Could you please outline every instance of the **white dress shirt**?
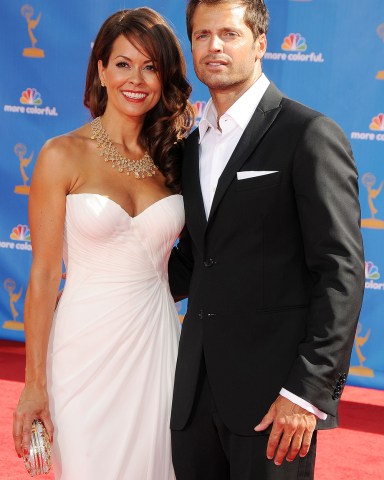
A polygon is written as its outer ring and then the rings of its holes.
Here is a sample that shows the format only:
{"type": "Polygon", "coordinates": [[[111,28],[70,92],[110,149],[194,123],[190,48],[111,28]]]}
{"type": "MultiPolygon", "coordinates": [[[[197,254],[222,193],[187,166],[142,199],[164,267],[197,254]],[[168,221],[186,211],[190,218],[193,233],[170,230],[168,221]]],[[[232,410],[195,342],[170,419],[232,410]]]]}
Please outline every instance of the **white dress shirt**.
{"type": "MultiPolygon", "coordinates": [[[[200,181],[206,216],[208,218],[219,179],[253,114],[270,83],[263,73],[257,80],[218,120],[217,112],[211,98],[208,102],[199,125],[199,163],[200,181]]],[[[292,393],[282,387],[280,394],[323,420],[327,419],[327,415],[311,404],[292,393]]]]}

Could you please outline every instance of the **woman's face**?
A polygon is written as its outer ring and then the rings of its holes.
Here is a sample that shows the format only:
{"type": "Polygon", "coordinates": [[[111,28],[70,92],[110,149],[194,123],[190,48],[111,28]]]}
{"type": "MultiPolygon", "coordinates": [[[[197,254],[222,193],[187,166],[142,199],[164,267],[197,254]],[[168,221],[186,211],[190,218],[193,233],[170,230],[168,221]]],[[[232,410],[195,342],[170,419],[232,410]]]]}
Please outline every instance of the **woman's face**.
{"type": "Polygon", "coordinates": [[[154,107],[158,102],[161,96],[162,87],[155,64],[152,61],[146,54],[146,52],[140,52],[125,36],[121,35],[114,42],[107,66],[103,66],[100,59],[98,63],[99,75],[100,79],[107,89],[108,99],[107,105],[108,109],[112,108],[126,115],[136,117],[145,117],[146,113],[154,107]]]}

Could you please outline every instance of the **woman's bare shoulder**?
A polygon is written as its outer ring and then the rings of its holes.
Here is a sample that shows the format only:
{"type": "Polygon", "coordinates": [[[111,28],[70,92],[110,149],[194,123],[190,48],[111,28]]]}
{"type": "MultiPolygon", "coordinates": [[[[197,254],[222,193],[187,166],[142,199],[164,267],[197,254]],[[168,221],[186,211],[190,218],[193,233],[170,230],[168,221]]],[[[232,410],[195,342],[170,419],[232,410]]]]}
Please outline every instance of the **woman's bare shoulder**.
{"type": "Polygon", "coordinates": [[[77,129],[61,135],[48,139],[43,146],[41,152],[45,154],[52,154],[61,156],[62,155],[66,156],[70,153],[83,150],[89,145],[90,141],[90,129],[89,124],[86,124],[77,129]]]}
{"type": "Polygon", "coordinates": [[[49,179],[50,182],[53,176],[59,181],[64,182],[68,190],[79,176],[82,169],[82,165],[86,157],[89,150],[89,146],[92,141],[90,138],[90,130],[89,123],[75,130],[47,140],[40,151],[34,171],[35,184],[39,180],[49,179]]]}
{"type": "Polygon", "coordinates": [[[40,151],[39,158],[40,163],[48,163],[57,167],[66,165],[68,166],[72,163],[78,164],[85,155],[91,143],[90,134],[90,129],[89,124],[86,124],[77,129],[61,135],[48,139],[45,143],[40,151]]]}

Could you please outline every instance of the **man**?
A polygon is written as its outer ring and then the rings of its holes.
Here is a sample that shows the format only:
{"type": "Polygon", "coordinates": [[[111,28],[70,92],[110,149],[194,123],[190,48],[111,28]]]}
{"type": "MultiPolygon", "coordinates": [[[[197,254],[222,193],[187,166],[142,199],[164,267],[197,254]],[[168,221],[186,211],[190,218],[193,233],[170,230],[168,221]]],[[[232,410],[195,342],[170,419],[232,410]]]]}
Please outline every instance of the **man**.
{"type": "Polygon", "coordinates": [[[329,118],[285,97],[262,73],[261,62],[266,49],[268,13],[263,0],[188,0],[187,23],[197,77],[209,87],[212,98],[197,129],[187,140],[183,165],[183,191],[186,215],[186,228],[170,259],[170,282],[175,298],[189,297],[180,343],[171,420],[174,467],[178,480],[230,480],[313,479],[317,429],[336,427],[337,406],[346,379],[355,329],[362,301],[364,274],[356,169],[349,144],[340,128],[329,118]]]}

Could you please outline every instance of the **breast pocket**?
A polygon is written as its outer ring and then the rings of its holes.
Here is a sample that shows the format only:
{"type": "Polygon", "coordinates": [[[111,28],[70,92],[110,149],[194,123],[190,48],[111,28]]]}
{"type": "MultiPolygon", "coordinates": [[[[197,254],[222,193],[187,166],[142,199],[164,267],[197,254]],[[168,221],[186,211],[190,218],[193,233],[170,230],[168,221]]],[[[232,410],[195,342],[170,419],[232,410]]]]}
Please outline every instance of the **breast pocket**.
{"type": "Polygon", "coordinates": [[[275,172],[273,173],[267,174],[249,178],[240,180],[236,178],[236,189],[239,191],[249,190],[256,189],[262,189],[272,187],[278,185],[281,181],[282,176],[280,172],[275,172]]]}

